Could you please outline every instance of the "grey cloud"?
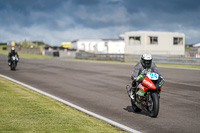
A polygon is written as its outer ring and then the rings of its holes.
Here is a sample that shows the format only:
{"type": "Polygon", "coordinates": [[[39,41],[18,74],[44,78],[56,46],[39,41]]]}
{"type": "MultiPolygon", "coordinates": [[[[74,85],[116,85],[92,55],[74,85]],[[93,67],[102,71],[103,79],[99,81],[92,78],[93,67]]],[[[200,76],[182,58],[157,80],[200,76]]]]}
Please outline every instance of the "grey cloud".
{"type": "Polygon", "coordinates": [[[84,6],[91,6],[98,5],[100,2],[100,0],[70,0],[71,3],[76,6],[81,6],[79,5],[84,6]]]}
{"type": "Polygon", "coordinates": [[[152,1],[144,0],[94,0],[44,0],[0,0],[0,32],[5,32],[6,36],[10,34],[13,38],[29,38],[40,39],[45,38],[45,41],[53,42],[54,44],[60,40],[71,40],[81,38],[99,37],[104,38],[114,38],[116,33],[120,34],[126,30],[143,30],[184,32],[186,35],[186,42],[191,43],[200,41],[198,37],[200,34],[200,2],[197,0],[187,1],[189,0],[171,0],[167,1],[161,0],[150,0],[152,1]],[[18,32],[18,35],[14,36],[13,32],[18,32]],[[21,33],[23,32],[30,32],[28,33],[21,33]],[[55,35],[56,32],[59,36],[55,35]],[[38,30],[40,33],[37,34],[38,30]],[[80,33],[77,31],[80,30],[80,33]]]}

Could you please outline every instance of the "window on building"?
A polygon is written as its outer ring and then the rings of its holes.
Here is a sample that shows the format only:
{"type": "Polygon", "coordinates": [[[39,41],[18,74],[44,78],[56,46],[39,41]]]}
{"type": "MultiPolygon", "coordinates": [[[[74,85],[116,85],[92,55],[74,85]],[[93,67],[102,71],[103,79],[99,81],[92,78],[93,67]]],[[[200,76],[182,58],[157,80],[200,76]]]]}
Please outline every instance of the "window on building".
{"type": "Polygon", "coordinates": [[[173,44],[176,45],[183,45],[183,38],[179,37],[174,37],[173,44]]]}
{"type": "Polygon", "coordinates": [[[147,41],[148,44],[154,44],[152,45],[157,44],[158,44],[158,37],[154,36],[148,36],[147,41]]]}
{"type": "Polygon", "coordinates": [[[141,37],[139,36],[130,36],[129,39],[129,44],[132,45],[140,45],[141,43],[141,37]]]}

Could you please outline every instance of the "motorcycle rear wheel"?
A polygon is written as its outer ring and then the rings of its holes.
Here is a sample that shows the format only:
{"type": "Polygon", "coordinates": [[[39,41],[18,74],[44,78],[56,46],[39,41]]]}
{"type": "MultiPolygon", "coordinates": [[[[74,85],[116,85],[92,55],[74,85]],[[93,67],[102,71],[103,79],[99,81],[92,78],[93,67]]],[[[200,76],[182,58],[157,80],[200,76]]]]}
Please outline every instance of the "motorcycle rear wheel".
{"type": "Polygon", "coordinates": [[[141,112],[142,110],[135,105],[133,100],[131,99],[132,108],[134,112],[141,112]]]}
{"type": "Polygon", "coordinates": [[[154,92],[154,94],[153,92],[151,96],[152,100],[151,98],[152,102],[152,106],[150,110],[150,106],[149,108],[150,116],[153,117],[157,117],[157,116],[159,112],[159,100],[158,93],[154,92]]]}

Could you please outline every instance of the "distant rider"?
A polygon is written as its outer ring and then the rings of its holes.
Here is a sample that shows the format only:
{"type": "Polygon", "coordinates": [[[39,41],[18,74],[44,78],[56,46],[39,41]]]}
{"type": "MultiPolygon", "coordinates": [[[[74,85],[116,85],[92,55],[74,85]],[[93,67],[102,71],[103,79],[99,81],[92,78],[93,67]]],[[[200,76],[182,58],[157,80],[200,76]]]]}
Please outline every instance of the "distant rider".
{"type": "Polygon", "coordinates": [[[132,86],[131,88],[127,90],[129,95],[129,98],[130,96],[133,100],[134,97],[133,92],[136,88],[136,82],[140,81],[144,78],[140,77],[138,77],[140,74],[146,72],[144,71],[154,72],[160,75],[162,79],[163,79],[161,75],[161,73],[157,68],[157,67],[153,61],[152,63],[152,55],[150,54],[143,54],[141,57],[141,58],[140,62],[139,62],[135,65],[133,73],[132,71],[131,79],[133,80],[132,82],[132,86]]]}
{"type": "Polygon", "coordinates": [[[12,47],[11,50],[8,55],[8,63],[9,67],[11,64],[11,60],[12,56],[17,56],[19,62],[19,57],[17,53],[18,52],[16,52],[14,47],[12,47]]]}

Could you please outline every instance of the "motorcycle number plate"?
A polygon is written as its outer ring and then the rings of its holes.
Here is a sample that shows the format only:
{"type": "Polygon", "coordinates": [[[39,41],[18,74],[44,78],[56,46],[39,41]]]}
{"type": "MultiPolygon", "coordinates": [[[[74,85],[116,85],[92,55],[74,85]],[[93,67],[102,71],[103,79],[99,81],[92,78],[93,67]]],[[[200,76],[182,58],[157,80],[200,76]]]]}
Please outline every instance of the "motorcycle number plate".
{"type": "Polygon", "coordinates": [[[154,80],[158,80],[159,76],[157,73],[150,73],[147,75],[149,79],[154,80]]]}

